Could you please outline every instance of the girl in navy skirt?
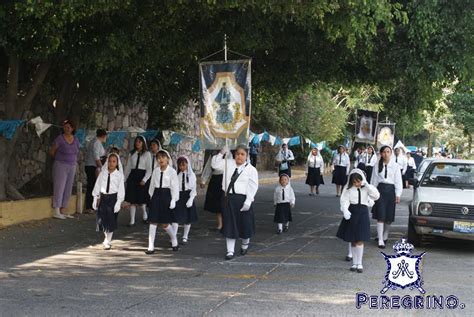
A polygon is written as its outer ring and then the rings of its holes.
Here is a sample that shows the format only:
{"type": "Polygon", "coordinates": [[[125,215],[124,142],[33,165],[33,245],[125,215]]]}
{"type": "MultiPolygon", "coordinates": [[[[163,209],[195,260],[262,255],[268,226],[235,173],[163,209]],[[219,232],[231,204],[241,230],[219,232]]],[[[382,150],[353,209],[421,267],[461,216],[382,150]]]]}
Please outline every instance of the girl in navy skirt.
{"type": "Polygon", "coordinates": [[[245,255],[249,247],[250,239],[255,233],[255,223],[252,205],[256,193],[258,189],[258,171],[247,161],[248,153],[247,148],[240,144],[236,149],[234,159],[228,159],[231,155],[226,147],[217,155],[212,160],[212,167],[215,168],[225,169],[224,174],[225,175],[222,184],[222,188],[225,193],[223,200],[223,232],[226,239],[227,252],[225,258],[227,260],[233,259],[236,239],[240,238],[242,242],[240,254],[245,255]],[[223,157],[226,152],[227,158],[223,157]]]}
{"type": "Polygon", "coordinates": [[[366,159],[365,170],[368,182],[369,181],[370,181],[372,177],[373,169],[377,162],[377,156],[373,147],[374,146],[368,146],[366,153],[366,159]]]}
{"type": "Polygon", "coordinates": [[[308,156],[307,163],[306,162],[307,168],[307,173],[306,184],[310,186],[310,196],[312,196],[316,193],[319,196],[319,185],[324,184],[323,175],[324,165],[324,161],[322,157],[319,153],[319,148],[313,148],[311,152],[308,156]]]}
{"type": "Polygon", "coordinates": [[[337,150],[337,153],[334,155],[332,163],[333,167],[333,174],[332,183],[336,185],[336,191],[337,191],[336,195],[338,198],[341,194],[342,188],[347,182],[347,175],[349,174],[350,164],[350,158],[346,152],[346,148],[342,145],[340,145],[337,150]]]}
{"type": "Polygon", "coordinates": [[[214,155],[210,156],[205,166],[201,175],[201,188],[204,188],[209,179],[209,182],[206,194],[204,205],[204,209],[212,213],[216,214],[216,219],[217,225],[216,230],[221,232],[222,228],[222,200],[223,194],[222,187],[223,173],[223,169],[213,168],[211,162],[214,155]]]}
{"type": "MultiPolygon", "coordinates": [[[[160,141],[158,139],[154,139],[150,141],[149,149],[150,147],[151,167],[151,173],[153,173],[154,169],[158,167],[158,162],[156,158],[156,156],[159,150],[162,149],[160,141]]],[[[148,217],[150,205],[150,197],[148,194],[150,186],[151,179],[151,175],[150,177],[145,184],[145,189],[147,194],[146,197],[146,214],[147,218],[143,217],[143,221],[144,223],[148,223],[148,217]]]]}
{"type": "Polygon", "coordinates": [[[151,155],[147,150],[146,139],[142,136],[136,136],[134,143],[134,148],[131,152],[126,165],[125,172],[126,187],[125,200],[132,205],[130,205],[130,222],[128,226],[131,227],[135,225],[135,216],[137,207],[142,209],[143,217],[143,221],[147,220],[146,208],[147,198],[146,182],[151,177],[151,155]]]}
{"type": "Polygon", "coordinates": [[[107,161],[107,169],[100,172],[96,182],[92,193],[93,199],[93,207],[96,211],[96,215],[97,231],[101,231],[104,232],[104,239],[103,243],[104,249],[108,250],[111,248],[111,244],[113,233],[117,228],[117,215],[121,208],[121,204],[124,200],[125,193],[123,172],[119,168],[120,157],[116,154],[109,154],[107,161]]]}
{"type": "Polygon", "coordinates": [[[351,243],[352,251],[353,264],[350,269],[352,271],[363,272],[362,260],[363,256],[364,241],[370,240],[370,221],[368,207],[372,201],[379,199],[379,192],[375,187],[367,183],[364,172],[356,168],[350,174],[348,183],[343,192],[340,199],[341,209],[344,215],[337,233],[337,237],[347,242],[351,243]]]}
{"type": "Polygon", "coordinates": [[[180,191],[179,194],[179,198],[174,211],[174,220],[173,227],[177,227],[175,231],[177,233],[178,224],[184,225],[184,231],[182,241],[183,245],[187,244],[189,232],[190,232],[191,224],[198,221],[197,209],[195,205],[194,200],[197,194],[196,189],[196,177],[192,169],[191,163],[188,157],[184,156],[180,156],[177,160],[178,170],[179,168],[178,178],[180,191]]]}
{"type": "Polygon", "coordinates": [[[175,209],[176,203],[179,199],[179,187],[177,173],[169,164],[171,161],[171,156],[166,150],[160,149],[157,154],[157,158],[159,165],[154,171],[151,177],[149,192],[149,196],[151,197],[150,206],[149,223],[149,243],[147,251],[144,252],[147,254],[154,254],[154,243],[158,224],[160,224],[170,237],[173,251],[178,251],[179,247],[175,232],[171,225],[174,220],[173,210],[175,209]]]}
{"type": "Polygon", "coordinates": [[[377,220],[377,235],[379,248],[385,248],[385,244],[388,239],[389,232],[391,223],[394,221],[396,204],[400,203],[400,199],[403,188],[400,166],[392,159],[392,148],[386,145],[381,147],[380,152],[380,157],[378,161],[377,168],[372,175],[371,184],[377,187],[377,188],[380,193],[380,199],[376,201],[375,205],[372,209],[372,218],[377,220]]]}
{"type": "Polygon", "coordinates": [[[279,185],[275,188],[274,195],[274,204],[276,208],[275,210],[274,221],[277,225],[277,234],[281,234],[283,232],[287,232],[289,228],[289,222],[292,221],[292,215],[291,210],[295,204],[295,195],[293,190],[289,182],[289,176],[285,174],[281,174],[279,180],[279,185]]]}
{"type": "Polygon", "coordinates": [[[278,171],[279,175],[285,174],[289,176],[291,179],[291,166],[293,162],[295,159],[292,151],[289,149],[287,144],[282,144],[281,149],[277,155],[276,156],[276,160],[278,167],[278,171]]]}

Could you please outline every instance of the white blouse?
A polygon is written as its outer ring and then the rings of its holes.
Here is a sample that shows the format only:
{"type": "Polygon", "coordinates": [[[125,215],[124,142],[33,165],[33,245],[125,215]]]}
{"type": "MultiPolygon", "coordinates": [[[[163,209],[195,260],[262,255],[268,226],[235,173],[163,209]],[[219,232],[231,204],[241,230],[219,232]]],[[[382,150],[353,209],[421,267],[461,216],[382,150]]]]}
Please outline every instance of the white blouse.
{"type": "Polygon", "coordinates": [[[278,154],[277,154],[275,159],[279,162],[288,161],[292,161],[295,159],[293,153],[290,149],[285,150],[287,151],[280,150],[278,154]]]}
{"type": "Polygon", "coordinates": [[[376,165],[378,159],[376,154],[374,153],[371,155],[367,153],[365,153],[365,162],[366,166],[372,166],[372,167],[376,165]]]}
{"type": "Polygon", "coordinates": [[[411,157],[408,159],[407,166],[409,166],[414,169],[416,169],[416,163],[413,157],[411,157]]]}
{"type": "Polygon", "coordinates": [[[333,165],[338,166],[342,166],[349,167],[350,165],[350,159],[348,154],[346,153],[341,153],[343,154],[338,153],[334,155],[332,162],[333,165]]]}
{"type": "Polygon", "coordinates": [[[400,153],[397,157],[394,153],[394,155],[392,155],[392,161],[399,165],[399,167],[402,171],[403,176],[404,175],[407,169],[407,158],[405,155],[401,154],[400,153]]]}
{"type": "Polygon", "coordinates": [[[289,203],[292,205],[296,204],[295,203],[295,194],[291,186],[289,184],[284,187],[283,188],[280,184],[275,188],[274,195],[274,205],[276,205],[282,203],[289,203]],[[284,190],[284,194],[283,193],[284,190]],[[284,195],[284,199],[283,198],[284,195]]]}
{"type": "MultiPolygon", "coordinates": [[[[151,160],[152,160],[150,152],[144,152],[140,157],[139,166],[138,164],[138,169],[146,171],[145,175],[142,181],[145,182],[149,179],[152,173],[151,166],[151,160]]],[[[125,168],[125,180],[127,179],[131,171],[131,170],[136,168],[138,156],[138,152],[135,152],[129,156],[126,167],[125,168]]]]}
{"type": "Polygon", "coordinates": [[[152,197],[154,192],[155,188],[169,188],[171,192],[171,196],[173,201],[179,201],[179,184],[178,177],[176,172],[169,164],[163,172],[160,167],[155,168],[152,174],[150,183],[149,192],[149,196],[152,197]]]}
{"type": "MultiPolygon", "coordinates": [[[[258,182],[259,184],[258,174],[257,170],[252,165],[248,163],[238,166],[237,165],[234,159],[227,159],[227,169],[224,174],[222,185],[222,189],[226,192],[229,185],[233,174],[236,168],[239,174],[239,176],[233,186],[234,190],[230,190],[230,194],[231,193],[246,195],[245,205],[251,205],[258,189],[258,182]]],[[[220,153],[212,158],[212,168],[224,170],[225,166],[225,160],[220,153]]]]}
{"type": "Polygon", "coordinates": [[[378,171],[378,162],[374,168],[372,175],[372,178],[370,183],[376,187],[377,187],[379,183],[392,184],[395,186],[395,193],[397,197],[401,196],[403,190],[403,186],[402,181],[401,172],[398,164],[391,160],[386,166],[385,164],[380,174],[378,171]]]}
{"type": "Polygon", "coordinates": [[[177,176],[179,185],[179,190],[183,192],[183,182],[184,184],[184,191],[186,191],[190,190],[190,198],[192,198],[196,197],[197,193],[196,186],[196,178],[194,174],[189,174],[189,176],[187,172],[179,172],[177,176]]]}
{"type": "Polygon", "coordinates": [[[315,168],[319,168],[321,169],[321,173],[323,172],[322,170],[324,167],[324,161],[322,157],[323,156],[318,155],[314,156],[315,155],[310,155],[308,158],[306,163],[307,167],[315,168]]]}
{"type": "Polygon", "coordinates": [[[359,189],[354,186],[349,189],[345,188],[341,196],[340,201],[341,211],[348,211],[351,204],[359,204],[359,191],[360,189],[360,204],[368,206],[372,205],[372,201],[378,200],[380,196],[379,192],[375,186],[369,184],[365,184],[364,186],[359,189]]]}
{"type": "Polygon", "coordinates": [[[99,175],[97,179],[92,193],[93,197],[100,197],[101,194],[113,194],[117,193],[117,202],[122,203],[125,197],[125,193],[124,178],[123,173],[116,169],[116,170],[109,174],[108,170],[102,170],[99,175]],[[107,183],[110,174],[109,189],[107,193],[107,183]]]}
{"type": "Polygon", "coordinates": [[[212,158],[214,157],[209,157],[209,158],[205,165],[201,174],[201,184],[206,184],[212,175],[222,175],[224,171],[223,169],[215,168],[212,167],[212,158]]]}

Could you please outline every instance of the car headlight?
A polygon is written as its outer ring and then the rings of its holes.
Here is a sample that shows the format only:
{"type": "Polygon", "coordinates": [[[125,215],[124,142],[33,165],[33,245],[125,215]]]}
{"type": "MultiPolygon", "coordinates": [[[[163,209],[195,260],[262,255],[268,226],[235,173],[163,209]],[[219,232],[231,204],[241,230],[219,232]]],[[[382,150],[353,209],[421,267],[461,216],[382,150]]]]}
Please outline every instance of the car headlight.
{"type": "Polygon", "coordinates": [[[432,212],[432,205],[428,203],[420,203],[419,207],[418,209],[420,214],[426,216],[430,215],[432,212]]]}

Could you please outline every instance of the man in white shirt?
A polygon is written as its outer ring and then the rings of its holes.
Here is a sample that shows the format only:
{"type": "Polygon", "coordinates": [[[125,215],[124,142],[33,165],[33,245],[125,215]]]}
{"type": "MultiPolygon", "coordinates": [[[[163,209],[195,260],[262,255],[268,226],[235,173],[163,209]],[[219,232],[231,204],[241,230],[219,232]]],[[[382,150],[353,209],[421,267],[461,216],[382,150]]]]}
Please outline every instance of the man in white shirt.
{"type": "Polygon", "coordinates": [[[96,129],[96,138],[90,141],[86,147],[85,166],[85,171],[87,178],[86,199],[85,203],[86,213],[93,213],[92,205],[93,201],[92,196],[92,192],[94,188],[97,177],[101,171],[103,163],[102,161],[106,158],[106,154],[103,145],[106,141],[107,137],[107,132],[103,129],[96,129]]]}

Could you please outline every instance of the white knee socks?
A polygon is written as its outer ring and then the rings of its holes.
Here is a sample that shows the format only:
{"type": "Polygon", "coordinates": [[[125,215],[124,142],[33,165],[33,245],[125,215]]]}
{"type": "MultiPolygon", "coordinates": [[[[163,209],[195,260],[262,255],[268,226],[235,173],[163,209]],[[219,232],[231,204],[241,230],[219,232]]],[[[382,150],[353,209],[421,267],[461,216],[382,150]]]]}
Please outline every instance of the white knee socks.
{"type": "Polygon", "coordinates": [[[174,234],[177,238],[178,230],[179,226],[178,223],[172,223],[171,225],[174,231],[174,234]]]}
{"type": "Polygon", "coordinates": [[[228,253],[234,254],[235,246],[236,239],[234,239],[226,238],[227,253],[230,254],[228,253]]]}
{"type": "Polygon", "coordinates": [[[352,247],[351,243],[348,243],[348,254],[347,256],[351,258],[353,257],[352,248],[352,247]]]}
{"type": "Polygon", "coordinates": [[[384,224],[383,237],[383,241],[388,240],[389,232],[390,232],[390,228],[391,224],[386,223],[384,224]]]}
{"type": "Polygon", "coordinates": [[[282,223],[278,223],[277,226],[278,230],[280,230],[280,232],[283,228],[283,224],[282,223]]]}
{"type": "Polygon", "coordinates": [[[183,239],[188,240],[188,236],[191,228],[191,224],[188,224],[184,225],[184,228],[183,239]]]}
{"type": "Polygon", "coordinates": [[[384,245],[383,232],[384,234],[384,223],[377,222],[377,228],[378,244],[380,245],[384,245]]]}
{"type": "Polygon", "coordinates": [[[363,248],[365,247],[362,245],[357,245],[351,249],[353,249],[353,265],[356,265],[358,269],[359,268],[362,268],[363,248]]]}
{"type": "Polygon", "coordinates": [[[154,243],[156,234],[157,226],[156,224],[150,224],[149,227],[149,240],[148,251],[154,251],[154,243]]]}
{"type": "Polygon", "coordinates": [[[107,232],[106,234],[106,238],[108,242],[108,244],[110,244],[112,240],[113,232],[107,232]]]}
{"type": "Polygon", "coordinates": [[[130,208],[130,223],[128,224],[133,225],[135,224],[135,222],[136,206],[137,205],[131,205],[130,208]]]}
{"type": "Polygon", "coordinates": [[[172,247],[174,247],[178,246],[178,243],[174,228],[173,229],[172,225],[168,225],[165,229],[165,230],[169,236],[172,244],[172,247]]]}
{"type": "Polygon", "coordinates": [[[250,240],[249,238],[247,239],[241,239],[241,248],[244,250],[248,249],[250,240]]]}
{"type": "Polygon", "coordinates": [[[142,217],[143,221],[147,221],[148,217],[147,211],[146,204],[142,204],[141,207],[143,214],[142,212],[142,217]]]}

